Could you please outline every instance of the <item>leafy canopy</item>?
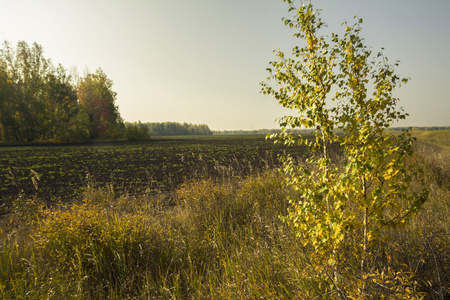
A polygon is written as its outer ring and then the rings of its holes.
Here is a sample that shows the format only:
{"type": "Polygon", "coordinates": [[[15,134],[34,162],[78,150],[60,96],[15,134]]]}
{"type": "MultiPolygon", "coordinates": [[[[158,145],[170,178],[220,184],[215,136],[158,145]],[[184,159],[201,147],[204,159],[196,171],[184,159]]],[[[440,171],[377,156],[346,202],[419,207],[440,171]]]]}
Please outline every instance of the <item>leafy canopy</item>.
{"type": "Polygon", "coordinates": [[[314,264],[322,266],[330,278],[336,278],[336,274],[344,272],[339,263],[345,260],[344,244],[352,238],[352,252],[357,254],[362,273],[366,271],[367,260],[371,257],[371,246],[380,241],[382,229],[403,224],[418,211],[427,196],[426,190],[415,193],[410,191],[411,177],[405,168],[405,159],[412,154],[413,141],[409,131],[405,131],[399,138],[394,138],[387,133],[387,129],[398,121],[406,118],[407,114],[401,108],[397,108],[398,98],[393,97],[393,91],[403,83],[407,83],[409,79],[399,77],[393,70],[399,63],[390,64],[381,50],[376,56],[366,45],[361,35],[363,20],[355,17],[355,24],[342,23],[345,30],[342,36],[332,32],[331,37],[319,34],[326,25],[320,18],[320,10],[315,10],[310,1],[303,1],[298,8],[292,0],[282,0],[289,5],[289,10],[296,13],[293,19],[283,19],[285,25],[295,30],[294,37],[299,39],[301,45],[293,48],[290,57],[280,50],[274,51],[277,60],[269,63],[267,82],[261,83],[263,93],[271,95],[284,107],[295,111],[297,115],[285,116],[279,120],[283,133],[270,136],[290,146],[296,143],[309,146],[314,154],[304,163],[297,163],[290,157],[284,157],[284,172],[289,175],[288,183],[301,192],[301,199],[291,199],[291,209],[284,219],[294,227],[305,246],[313,247],[314,253],[311,259],[314,264]],[[289,128],[314,129],[315,139],[307,139],[302,136],[294,137],[289,128]],[[337,160],[329,148],[339,144],[344,155],[337,160]]]}

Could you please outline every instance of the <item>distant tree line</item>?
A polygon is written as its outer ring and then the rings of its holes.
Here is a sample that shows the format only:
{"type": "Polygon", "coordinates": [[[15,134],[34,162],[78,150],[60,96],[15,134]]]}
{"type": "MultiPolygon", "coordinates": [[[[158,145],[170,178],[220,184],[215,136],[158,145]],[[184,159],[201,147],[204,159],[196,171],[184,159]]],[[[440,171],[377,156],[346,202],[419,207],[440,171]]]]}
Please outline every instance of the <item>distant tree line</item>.
{"type": "MultiPolygon", "coordinates": [[[[433,126],[429,127],[412,127],[412,131],[413,130],[429,131],[432,130],[450,130],[450,126],[433,126]]],[[[405,128],[407,127],[394,127],[389,129],[389,130],[394,131],[402,131],[402,130],[411,128],[411,127],[405,128]]]]}
{"type": "MultiPolygon", "coordinates": [[[[231,130],[213,131],[214,136],[215,135],[238,135],[257,134],[277,134],[281,133],[281,129],[258,129],[256,130],[231,130]]],[[[313,130],[307,129],[289,129],[285,130],[294,134],[303,134],[313,132],[313,130]]]]}
{"type": "MultiPolygon", "coordinates": [[[[278,129],[258,129],[256,130],[231,130],[213,131],[213,135],[237,135],[258,134],[280,134],[282,130],[278,129]]],[[[412,127],[412,131],[413,130],[450,130],[450,126],[433,126],[431,127],[412,127]]],[[[315,131],[315,129],[286,129],[286,132],[289,132],[293,134],[304,134],[311,133],[315,131]]],[[[402,131],[411,127],[391,127],[388,131],[402,131]]],[[[338,132],[340,131],[335,131],[338,132]]]]}
{"type": "Polygon", "coordinates": [[[189,135],[212,135],[212,132],[208,126],[204,124],[179,123],[179,122],[153,122],[149,123],[144,123],[141,125],[148,129],[148,133],[152,136],[168,136],[189,135]]]}
{"type": "Polygon", "coordinates": [[[95,73],[89,73],[82,77],[69,75],[67,71],[61,64],[54,66],[50,59],[44,58],[42,46],[35,43],[30,47],[27,43],[19,41],[15,49],[5,40],[0,51],[0,142],[8,142],[85,141],[97,138],[117,138],[123,135],[124,126],[115,103],[116,93],[112,91],[113,83],[102,70],[98,69],[95,73]]]}

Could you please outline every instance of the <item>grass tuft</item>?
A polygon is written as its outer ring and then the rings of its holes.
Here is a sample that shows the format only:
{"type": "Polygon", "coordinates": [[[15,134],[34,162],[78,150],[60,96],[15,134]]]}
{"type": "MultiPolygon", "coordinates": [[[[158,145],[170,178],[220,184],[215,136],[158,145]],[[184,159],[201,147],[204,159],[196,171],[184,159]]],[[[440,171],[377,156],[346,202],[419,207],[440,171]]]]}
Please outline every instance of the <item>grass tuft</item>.
{"type": "MultiPolygon", "coordinates": [[[[340,263],[347,271],[340,280],[341,288],[327,285],[324,270],[319,270],[310,260],[310,249],[303,246],[289,226],[280,220],[279,215],[287,215],[288,199],[297,197],[296,192],[283,184],[283,174],[271,169],[245,176],[237,176],[238,170],[233,171],[228,167],[221,168],[231,176],[209,176],[186,182],[175,190],[166,193],[133,195],[115,193],[113,187],[98,189],[91,181],[81,201],[47,207],[36,199],[17,198],[14,213],[2,216],[0,235],[0,299],[315,299],[342,299],[344,292],[348,299],[399,299],[404,298],[447,299],[450,294],[450,200],[448,170],[439,163],[446,151],[428,152],[427,147],[440,150],[434,146],[422,145],[410,162],[410,172],[422,170],[415,185],[417,189],[425,185],[430,189],[430,199],[407,227],[397,231],[387,231],[383,233],[390,237],[384,245],[376,245],[378,255],[373,261],[374,268],[368,279],[352,276],[358,267],[352,264],[352,252],[346,253],[347,260],[340,263]]],[[[357,235],[350,242],[356,242],[357,235]]]]}

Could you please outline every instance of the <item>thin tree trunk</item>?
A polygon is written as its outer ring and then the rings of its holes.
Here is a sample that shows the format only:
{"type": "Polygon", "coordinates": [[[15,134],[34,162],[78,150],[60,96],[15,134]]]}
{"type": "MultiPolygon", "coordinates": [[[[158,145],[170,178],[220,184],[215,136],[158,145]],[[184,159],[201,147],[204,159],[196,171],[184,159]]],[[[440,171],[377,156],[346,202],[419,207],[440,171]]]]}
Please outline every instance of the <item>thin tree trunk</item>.
{"type": "MultiPolygon", "coordinates": [[[[367,206],[364,210],[363,231],[363,251],[361,263],[361,270],[363,274],[365,271],[365,267],[367,255],[368,234],[368,219],[369,209],[367,206]]],[[[366,200],[367,197],[366,190],[366,180],[364,176],[363,179],[363,196],[366,200]]]]}

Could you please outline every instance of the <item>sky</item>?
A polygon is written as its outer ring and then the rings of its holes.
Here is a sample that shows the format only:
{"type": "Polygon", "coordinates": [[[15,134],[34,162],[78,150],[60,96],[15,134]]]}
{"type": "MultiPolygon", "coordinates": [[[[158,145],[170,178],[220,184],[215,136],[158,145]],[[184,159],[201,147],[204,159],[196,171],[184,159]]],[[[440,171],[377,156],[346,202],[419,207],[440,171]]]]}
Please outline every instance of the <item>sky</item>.
{"type": "MultiPolygon", "coordinates": [[[[287,5],[279,0],[43,0],[0,0],[0,42],[8,41],[15,47],[18,41],[24,41],[31,45],[35,42],[43,46],[45,57],[51,59],[54,65],[61,64],[69,70],[77,69],[80,74],[101,68],[113,82],[120,114],[125,121],[160,122],[170,121],[206,124],[213,130],[226,130],[278,128],[276,118],[293,113],[284,109],[270,96],[261,94],[260,82],[266,80],[269,62],[276,59],[272,50],[279,49],[288,54],[295,45],[304,45],[302,41],[291,36],[296,33],[284,25],[281,19],[291,17],[287,5]]],[[[314,7],[322,9],[322,18],[329,32],[342,32],[341,22],[352,22],[355,15],[364,19],[362,37],[376,54],[383,46],[385,55],[392,61],[401,60],[396,72],[403,77],[411,77],[411,81],[393,94],[400,99],[399,104],[410,116],[396,126],[450,126],[450,99],[448,91],[450,80],[450,0],[313,0],[314,7]]]]}

